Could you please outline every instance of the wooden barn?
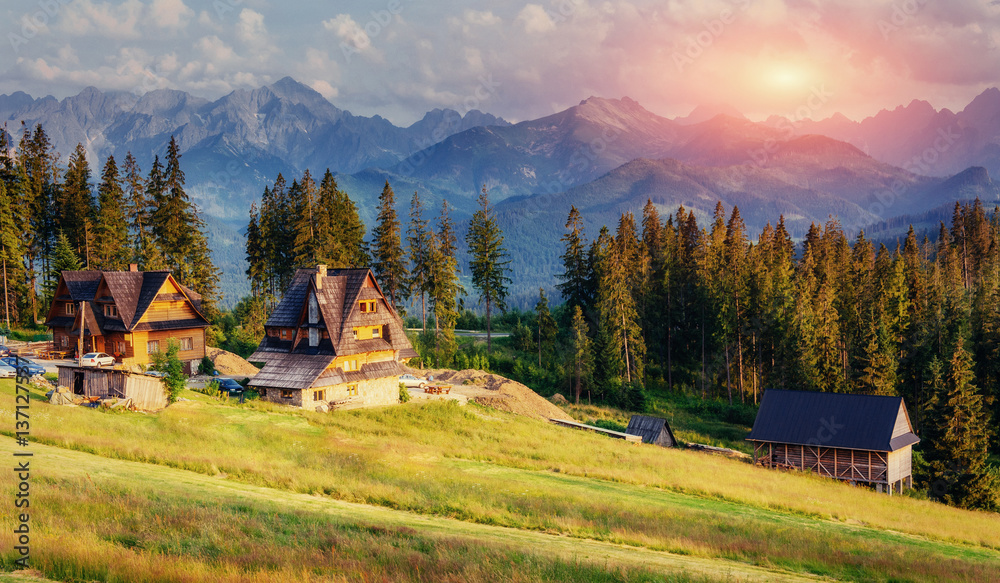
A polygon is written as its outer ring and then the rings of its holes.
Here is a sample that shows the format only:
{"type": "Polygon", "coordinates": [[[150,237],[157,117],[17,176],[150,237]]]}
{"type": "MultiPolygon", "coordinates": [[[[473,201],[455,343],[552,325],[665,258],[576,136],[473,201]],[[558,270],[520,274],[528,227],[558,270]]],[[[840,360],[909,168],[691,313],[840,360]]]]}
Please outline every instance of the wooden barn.
{"type": "Polygon", "coordinates": [[[677,442],[668,423],[665,419],[642,415],[633,415],[630,419],[626,430],[626,434],[642,436],[642,443],[648,443],[662,446],[663,447],[673,447],[677,445],[677,442]]]}
{"type": "Polygon", "coordinates": [[[399,375],[404,373],[400,363],[417,355],[408,341],[400,318],[384,296],[370,269],[348,269],[328,270],[324,264],[314,269],[299,269],[280,302],[265,325],[265,337],[249,361],[262,364],[261,370],[250,382],[264,400],[312,409],[333,406],[345,407],[396,404],[399,397],[399,375]]]}
{"type": "Polygon", "coordinates": [[[146,410],[157,410],[165,408],[168,404],[166,390],[161,380],[156,377],[139,374],[134,374],[124,370],[58,365],[58,386],[68,387],[76,395],[87,397],[132,399],[134,407],[146,410]]]}
{"type": "Polygon", "coordinates": [[[752,431],[746,439],[754,444],[754,462],[770,468],[785,468],[812,471],[826,477],[857,483],[871,484],[880,492],[900,492],[906,487],[912,487],[911,463],[912,446],[920,441],[914,433],[902,397],[895,397],[800,391],[772,390],[765,391],[752,431]]]}
{"type": "Polygon", "coordinates": [[[179,344],[179,359],[184,363],[186,372],[192,375],[205,352],[205,329],[210,325],[201,310],[201,296],[177,282],[168,271],[139,272],[133,264],[128,271],[117,272],[95,271],[69,271],[61,273],[46,323],[53,333],[53,351],[72,354],[77,350],[83,326],[83,352],[106,352],[126,366],[147,364],[151,354],[165,349],[171,339],[179,344]]]}

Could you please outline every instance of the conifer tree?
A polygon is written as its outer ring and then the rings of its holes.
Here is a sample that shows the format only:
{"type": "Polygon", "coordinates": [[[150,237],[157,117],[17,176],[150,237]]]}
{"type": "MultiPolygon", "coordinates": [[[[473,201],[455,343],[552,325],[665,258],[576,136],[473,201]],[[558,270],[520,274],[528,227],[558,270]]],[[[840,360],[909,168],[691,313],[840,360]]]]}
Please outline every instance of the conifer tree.
{"type": "Polygon", "coordinates": [[[289,196],[292,201],[294,210],[293,221],[294,236],[293,247],[294,265],[299,268],[315,267],[319,263],[317,251],[317,195],[316,186],[308,168],[304,173],[300,181],[294,180],[289,189],[289,196]]]}
{"type": "Polygon", "coordinates": [[[405,254],[402,247],[401,228],[395,206],[395,195],[387,179],[379,199],[379,210],[372,233],[371,249],[373,258],[372,269],[382,288],[399,314],[404,314],[403,302],[408,296],[406,283],[408,274],[405,262],[405,254]]]}
{"type": "Polygon", "coordinates": [[[442,210],[438,220],[438,231],[430,237],[431,268],[430,283],[430,299],[434,311],[439,358],[443,362],[449,362],[458,348],[453,337],[458,315],[458,296],[465,292],[459,282],[456,242],[457,240],[449,213],[447,202],[442,203],[442,210]]]}
{"type": "Polygon", "coordinates": [[[21,313],[22,309],[30,309],[30,305],[22,305],[26,295],[26,281],[22,260],[26,252],[23,239],[23,223],[16,213],[12,198],[8,193],[6,181],[0,181],[0,274],[2,286],[0,300],[3,304],[3,311],[0,315],[6,329],[11,329],[11,322],[17,323],[22,321],[21,313]]]}
{"type": "Polygon", "coordinates": [[[37,321],[38,315],[36,272],[41,268],[42,273],[49,273],[48,262],[56,234],[58,217],[55,205],[61,189],[57,164],[58,156],[41,125],[37,125],[33,134],[29,127],[24,125],[23,135],[18,147],[17,157],[20,162],[22,187],[15,193],[8,184],[8,195],[20,195],[26,227],[27,287],[25,294],[30,303],[31,322],[37,321]]]}
{"type": "Polygon", "coordinates": [[[138,259],[138,252],[143,246],[143,242],[148,236],[148,227],[150,207],[147,197],[146,184],[138,164],[132,153],[128,152],[124,161],[122,169],[124,176],[125,214],[128,219],[128,230],[131,237],[129,245],[132,249],[131,256],[138,259]]]}
{"type": "Polygon", "coordinates": [[[563,281],[557,285],[568,307],[579,306],[585,308],[591,305],[587,281],[589,276],[587,263],[586,240],[583,230],[582,218],[575,206],[572,205],[565,227],[568,231],[560,240],[564,242],[565,250],[561,257],[564,272],[557,277],[563,281]]]}
{"type": "Polygon", "coordinates": [[[474,214],[470,222],[466,240],[470,255],[470,268],[473,286],[479,291],[480,302],[485,305],[487,328],[487,349],[491,353],[491,324],[492,312],[494,308],[502,312],[506,311],[506,300],[508,293],[508,286],[511,281],[508,275],[511,261],[504,245],[504,238],[495,215],[491,213],[487,190],[484,186],[478,200],[480,208],[474,214]]]}
{"type": "Polygon", "coordinates": [[[423,209],[419,194],[415,191],[411,200],[409,226],[407,236],[409,263],[410,261],[408,286],[410,293],[419,295],[421,304],[421,315],[422,329],[426,333],[426,297],[431,288],[433,252],[428,220],[423,218],[423,209]]]}
{"type": "Polygon", "coordinates": [[[251,284],[251,292],[254,299],[262,296],[266,288],[267,270],[264,242],[262,236],[256,203],[251,203],[249,222],[246,235],[246,255],[248,266],[246,272],[251,284]]]}
{"type": "Polygon", "coordinates": [[[339,189],[329,169],[327,169],[321,187],[331,192],[333,196],[329,213],[323,217],[333,225],[333,233],[338,243],[337,247],[340,251],[340,255],[332,264],[347,267],[367,267],[371,261],[365,241],[365,227],[359,216],[356,205],[345,192],[339,189]]]}
{"type": "Polygon", "coordinates": [[[558,330],[558,326],[551,314],[549,307],[548,300],[544,292],[543,288],[539,288],[539,299],[535,307],[537,327],[538,365],[542,367],[542,359],[543,353],[550,354],[553,350],[558,330]]]}
{"type": "Polygon", "coordinates": [[[601,266],[597,305],[600,315],[601,328],[611,347],[606,353],[612,360],[610,367],[620,371],[619,376],[629,383],[643,380],[645,350],[633,290],[637,277],[633,272],[638,256],[638,246],[633,220],[630,212],[622,215],[615,238],[611,244],[608,255],[601,266]]]}
{"type": "Polygon", "coordinates": [[[973,383],[973,362],[960,339],[945,367],[933,362],[931,375],[934,393],[931,406],[933,412],[924,437],[928,444],[925,457],[931,468],[929,483],[931,493],[947,503],[966,508],[994,509],[997,503],[996,494],[997,484],[987,465],[989,439],[991,434],[990,417],[978,388],[973,383]]]}
{"type": "Polygon", "coordinates": [[[89,267],[91,260],[91,243],[93,235],[95,210],[90,182],[91,174],[85,148],[79,143],[70,158],[62,189],[57,199],[58,218],[57,225],[59,230],[65,233],[76,253],[83,258],[89,267]]]}
{"type": "Polygon", "coordinates": [[[128,265],[130,254],[127,244],[128,230],[125,214],[125,194],[122,188],[118,169],[114,157],[109,155],[102,173],[102,180],[98,188],[98,207],[94,230],[95,238],[94,254],[97,268],[110,271],[124,270],[128,265]]]}
{"type": "MultiPolygon", "coordinates": [[[[189,287],[203,296],[202,306],[211,312],[214,306],[219,273],[213,264],[204,231],[205,226],[195,205],[191,203],[184,189],[185,177],[180,165],[179,145],[172,136],[168,146],[166,167],[161,178],[152,173],[147,183],[148,188],[152,189],[153,212],[150,217],[150,228],[166,266],[180,283],[189,287]]],[[[154,172],[158,164],[154,160],[154,172]]]]}
{"type": "Polygon", "coordinates": [[[589,328],[583,315],[582,308],[578,305],[573,307],[573,314],[571,327],[573,378],[574,402],[579,405],[583,385],[589,377],[592,363],[591,344],[588,334],[589,328]]]}
{"type": "Polygon", "coordinates": [[[60,275],[66,271],[76,271],[81,269],[81,264],[79,258],[74,251],[66,235],[60,232],[53,252],[53,256],[50,266],[52,272],[47,279],[46,288],[46,296],[51,299],[56,289],[60,275]]]}

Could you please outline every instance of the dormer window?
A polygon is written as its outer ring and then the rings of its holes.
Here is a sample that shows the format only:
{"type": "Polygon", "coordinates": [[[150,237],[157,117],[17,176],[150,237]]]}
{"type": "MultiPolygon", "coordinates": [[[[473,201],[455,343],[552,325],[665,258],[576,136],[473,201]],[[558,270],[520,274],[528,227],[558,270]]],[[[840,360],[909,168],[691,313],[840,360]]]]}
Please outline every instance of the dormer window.
{"type": "Polygon", "coordinates": [[[381,336],[381,328],[379,327],[375,327],[371,329],[372,337],[373,338],[380,338],[381,336]]]}
{"type": "Polygon", "coordinates": [[[118,311],[116,305],[104,305],[104,314],[106,317],[117,318],[118,316],[118,311]]]}
{"type": "Polygon", "coordinates": [[[361,300],[359,303],[361,313],[375,313],[377,310],[377,300],[361,300]]]}
{"type": "Polygon", "coordinates": [[[75,304],[71,302],[66,304],[65,305],[65,313],[68,315],[74,315],[75,313],[75,304]]]}

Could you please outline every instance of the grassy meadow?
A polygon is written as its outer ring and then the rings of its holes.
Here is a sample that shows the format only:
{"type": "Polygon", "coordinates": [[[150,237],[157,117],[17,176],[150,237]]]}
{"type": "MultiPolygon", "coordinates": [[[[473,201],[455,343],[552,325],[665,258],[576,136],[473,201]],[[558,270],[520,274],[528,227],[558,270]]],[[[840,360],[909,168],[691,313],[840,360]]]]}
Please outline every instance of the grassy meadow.
{"type": "MultiPolygon", "coordinates": [[[[751,580],[757,575],[875,581],[989,581],[1000,574],[1000,515],[965,511],[926,501],[883,495],[808,475],[767,470],[734,460],[688,451],[639,446],[470,405],[466,407],[441,402],[322,414],[255,402],[233,405],[188,391],[187,400],[157,414],[113,413],[35,403],[32,407],[32,439],[51,447],[43,457],[78,456],[35,477],[44,548],[34,566],[53,579],[180,581],[187,580],[463,580],[751,580]],[[368,511],[331,522],[323,510],[289,503],[291,499],[351,505],[368,511]],[[551,550],[561,545],[604,548],[596,562],[551,550]],[[127,557],[140,571],[117,572],[109,556],[127,557]],[[214,485],[188,490],[193,475],[214,485]],[[505,534],[492,538],[471,528],[501,529],[505,534]],[[545,542],[517,539],[512,533],[542,537],[545,542]],[[698,561],[681,567],[662,557],[698,561]],[[426,528],[429,519],[445,525],[433,533],[426,528]],[[171,472],[153,477],[131,468],[171,472]],[[266,499],[248,494],[250,488],[268,491],[266,499]],[[89,464],[95,471],[70,471],[89,464]]],[[[0,432],[12,433],[13,382],[0,380],[0,432]]],[[[8,475],[0,483],[8,493],[15,486],[8,475]]]]}

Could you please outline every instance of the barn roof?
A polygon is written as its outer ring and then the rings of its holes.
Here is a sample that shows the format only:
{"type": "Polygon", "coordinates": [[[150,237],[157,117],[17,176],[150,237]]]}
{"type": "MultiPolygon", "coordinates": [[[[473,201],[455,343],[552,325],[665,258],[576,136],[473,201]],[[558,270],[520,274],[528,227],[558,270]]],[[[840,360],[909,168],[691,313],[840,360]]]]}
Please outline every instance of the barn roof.
{"type": "Polygon", "coordinates": [[[334,356],[330,355],[276,354],[268,355],[266,365],[251,380],[249,385],[255,387],[293,389],[302,389],[309,388],[334,360],[334,356]]]}
{"type": "Polygon", "coordinates": [[[902,397],[861,395],[823,392],[770,390],[765,391],[752,431],[746,438],[751,441],[771,442],[875,451],[893,451],[917,443],[920,439],[913,433],[902,397]]]}
{"type": "Polygon", "coordinates": [[[100,271],[66,271],[61,274],[73,301],[77,301],[92,300],[97,292],[102,274],[100,271]]]}
{"type": "Polygon", "coordinates": [[[630,419],[626,431],[628,434],[641,436],[644,443],[653,443],[658,441],[662,432],[666,431],[668,435],[671,444],[677,444],[676,440],[668,424],[665,419],[650,416],[640,415],[633,415],[630,419]]]}

